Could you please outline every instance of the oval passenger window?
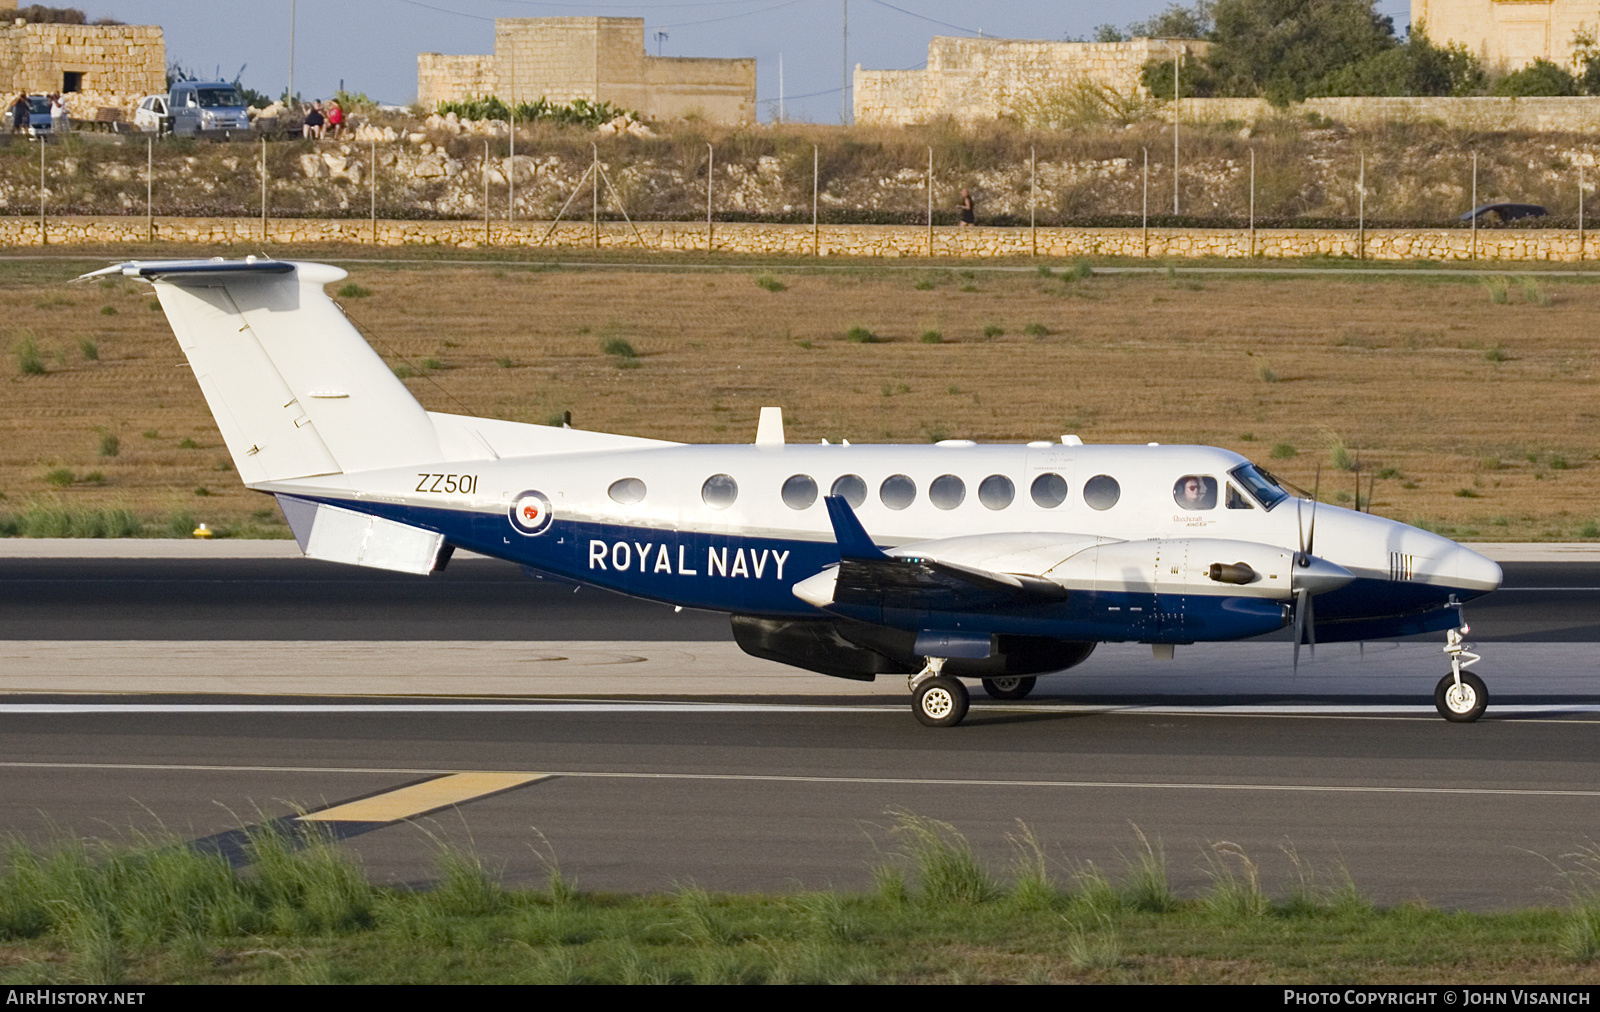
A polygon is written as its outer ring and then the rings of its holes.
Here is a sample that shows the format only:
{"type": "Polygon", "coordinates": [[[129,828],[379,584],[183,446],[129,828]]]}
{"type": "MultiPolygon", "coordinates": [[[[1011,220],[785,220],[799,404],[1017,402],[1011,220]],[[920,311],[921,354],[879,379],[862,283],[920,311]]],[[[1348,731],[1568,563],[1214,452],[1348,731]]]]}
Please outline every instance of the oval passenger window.
{"type": "Polygon", "coordinates": [[[1014,500],[1015,490],[1013,482],[1003,475],[990,475],[979,484],[978,497],[981,504],[991,510],[999,510],[1007,508],[1014,500]]]}
{"type": "Polygon", "coordinates": [[[619,504],[628,505],[636,504],[645,498],[647,489],[645,483],[639,478],[624,478],[614,482],[609,486],[608,495],[619,504]]]}
{"type": "Polygon", "coordinates": [[[1035,478],[1031,484],[1030,491],[1033,502],[1041,508],[1051,509],[1060,506],[1066,499],[1068,490],[1066,481],[1061,475],[1054,473],[1044,473],[1035,478]]]}
{"type": "Polygon", "coordinates": [[[817,498],[818,488],[815,480],[808,475],[798,474],[790,477],[782,484],[781,495],[784,503],[792,509],[802,510],[811,506],[817,498]]]}
{"type": "Polygon", "coordinates": [[[961,505],[965,498],[966,490],[963,480],[956,476],[947,474],[934,479],[929,488],[930,501],[940,510],[951,510],[961,505]]]}
{"type": "Polygon", "coordinates": [[[1106,510],[1116,505],[1120,498],[1120,485],[1115,479],[1107,475],[1100,475],[1090,479],[1084,484],[1083,495],[1085,503],[1095,510],[1106,510]]]}
{"type": "Polygon", "coordinates": [[[702,498],[706,505],[714,509],[726,509],[734,503],[738,495],[738,487],[734,478],[726,474],[717,474],[708,478],[702,486],[702,498]]]}
{"type": "Polygon", "coordinates": [[[886,507],[892,510],[902,510],[910,506],[916,496],[916,484],[910,477],[903,474],[896,474],[886,478],[880,487],[880,499],[886,507]]]}
{"type": "Polygon", "coordinates": [[[847,474],[836,479],[831,488],[830,494],[836,496],[843,497],[852,509],[859,509],[867,499],[867,487],[865,482],[859,475],[847,474]]]}

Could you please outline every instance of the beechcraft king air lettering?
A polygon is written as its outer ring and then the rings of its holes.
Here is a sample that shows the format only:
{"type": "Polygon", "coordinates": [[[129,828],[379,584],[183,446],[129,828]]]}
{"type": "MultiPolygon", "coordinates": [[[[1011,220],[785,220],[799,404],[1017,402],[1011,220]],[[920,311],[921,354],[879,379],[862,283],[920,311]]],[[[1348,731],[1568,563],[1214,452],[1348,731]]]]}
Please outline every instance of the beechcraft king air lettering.
{"type": "Polygon", "coordinates": [[[1070,668],[1106,641],[1146,642],[1168,656],[1175,644],[1236,640],[1293,626],[1295,662],[1302,642],[1375,639],[1446,630],[1450,669],[1434,699],[1447,720],[1474,721],[1488,700],[1462,635],[1461,604],[1499,587],[1499,566],[1454,542],[1407,525],[1293,496],[1245,457],[1206,446],[1091,446],[1067,436],[1059,443],[866,446],[786,444],[778,409],[764,409],[754,445],[694,445],[425,411],[323,291],[346,274],[335,267],[249,258],[245,260],[131,261],[86,276],[123,275],[152,284],[246,486],[275,496],[308,557],[420,574],[439,571],[457,547],[508,560],[532,570],[653,600],[729,613],[737,643],[753,655],[844,678],[908,675],[915,714],[925,725],[953,726],[968,710],[963,678],[979,678],[991,696],[1016,699],[1030,692],[1037,674],[1070,668]]]}

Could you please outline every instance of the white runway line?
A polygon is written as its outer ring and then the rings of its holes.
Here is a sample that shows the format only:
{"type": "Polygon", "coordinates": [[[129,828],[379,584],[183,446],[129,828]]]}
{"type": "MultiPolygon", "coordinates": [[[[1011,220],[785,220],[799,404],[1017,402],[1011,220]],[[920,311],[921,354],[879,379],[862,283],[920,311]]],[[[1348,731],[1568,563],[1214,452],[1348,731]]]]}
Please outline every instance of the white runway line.
{"type": "MultiPolygon", "coordinates": [[[[859,786],[904,786],[1071,789],[1076,790],[1164,790],[1228,792],[1272,792],[1338,794],[1449,795],[1491,797],[1600,798],[1600,790],[1343,784],[1182,782],[1168,781],[1025,780],[1021,779],[784,775],[631,771],[544,771],[535,775],[546,778],[747,782],[859,786]]],[[[82,770],[87,771],[350,774],[436,776],[476,773],[517,774],[525,771],[397,768],[321,767],[174,764],[38,762],[3,761],[0,769],[82,770]]]]}

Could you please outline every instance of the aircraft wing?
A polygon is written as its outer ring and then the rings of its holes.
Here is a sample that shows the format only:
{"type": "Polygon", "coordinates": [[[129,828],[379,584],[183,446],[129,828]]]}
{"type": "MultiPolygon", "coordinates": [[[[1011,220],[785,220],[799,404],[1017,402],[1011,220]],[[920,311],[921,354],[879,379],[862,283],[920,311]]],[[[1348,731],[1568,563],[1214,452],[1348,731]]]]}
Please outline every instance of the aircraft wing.
{"type": "Polygon", "coordinates": [[[997,572],[912,554],[890,555],[876,547],[843,497],[830,496],[825,499],[841,554],[839,567],[811,579],[829,587],[797,585],[796,593],[815,604],[825,596],[827,603],[928,611],[963,611],[1065,600],[1069,592],[1058,584],[1035,577],[997,572]]]}

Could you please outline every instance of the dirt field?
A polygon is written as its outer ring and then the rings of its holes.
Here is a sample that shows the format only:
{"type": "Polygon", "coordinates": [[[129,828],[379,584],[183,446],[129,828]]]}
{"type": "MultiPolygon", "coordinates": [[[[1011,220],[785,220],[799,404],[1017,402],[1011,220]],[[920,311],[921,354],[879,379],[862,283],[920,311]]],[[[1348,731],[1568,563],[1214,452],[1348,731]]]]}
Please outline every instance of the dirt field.
{"type": "MultiPolygon", "coordinates": [[[[791,440],[922,441],[945,438],[1012,441],[1080,434],[1087,442],[1198,442],[1232,447],[1308,488],[1320,462],[1323,499],[1349,502],[1359,455],[1363,499],[1375,477],[1374,512],[1483,540],[1600,537],[1600,405],[1595,401],[1600,285],[1550,279],[1284,277],[1100,276],[1079,279],[977,271],[884,269],[673,272],[419,266],[359,266],[349,280],[363,291],[340,300],[427,407],[540,423],[572,411],[575,426],[689,441],[750,441],[761,405],[783,404],[791,440]]],[[[176,343],[146,289],[129,281],[63,285],[93,262],[0,264],[0,494],[0,513],[42,504],[128,507],[150,520],[183,513],[242,532],[282,530],[270,501],[241,488],[176,343]]]]}

